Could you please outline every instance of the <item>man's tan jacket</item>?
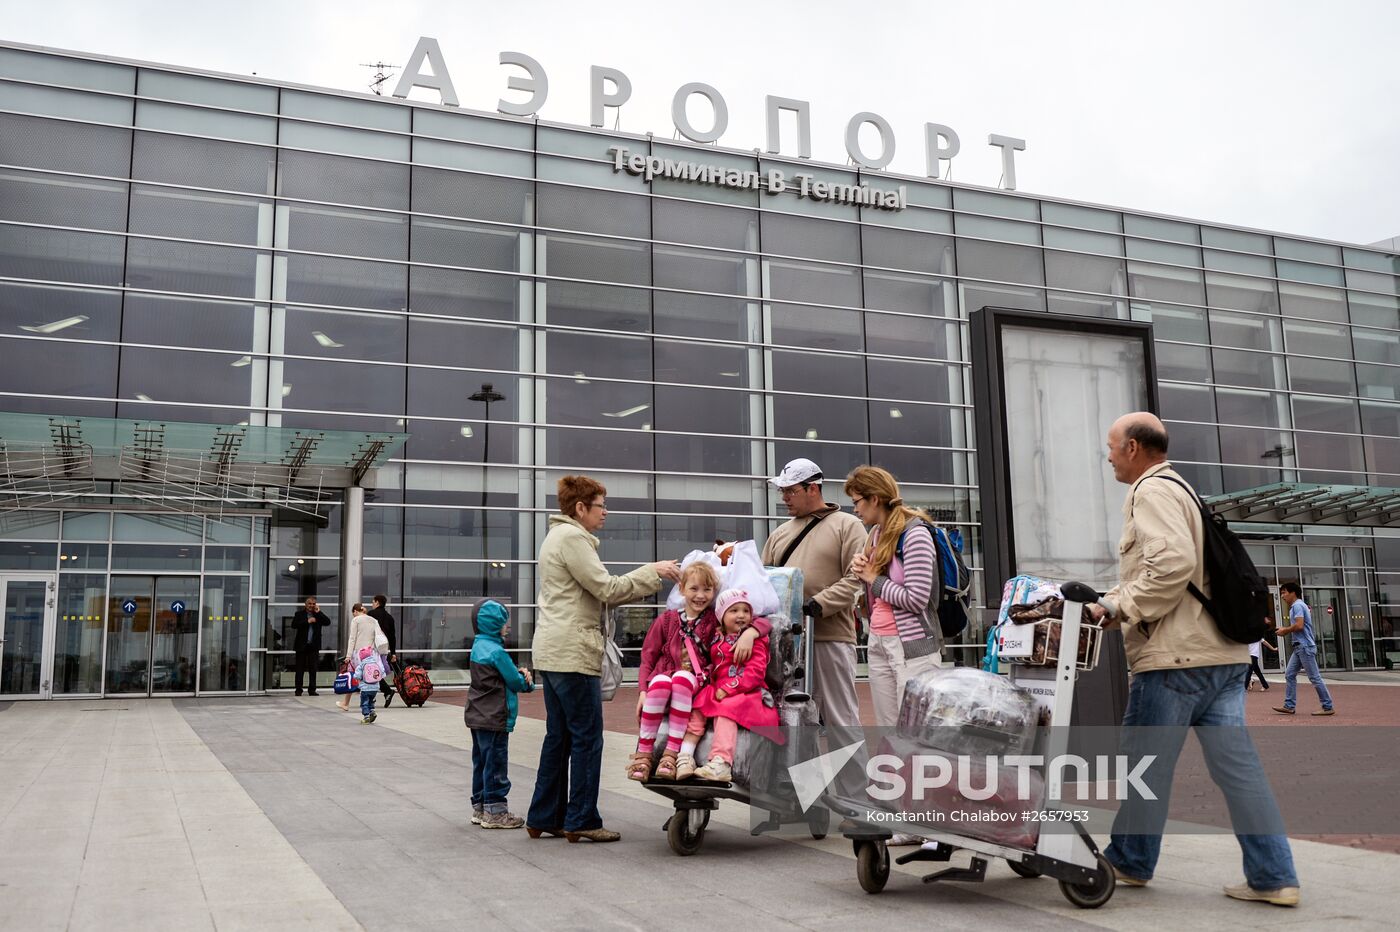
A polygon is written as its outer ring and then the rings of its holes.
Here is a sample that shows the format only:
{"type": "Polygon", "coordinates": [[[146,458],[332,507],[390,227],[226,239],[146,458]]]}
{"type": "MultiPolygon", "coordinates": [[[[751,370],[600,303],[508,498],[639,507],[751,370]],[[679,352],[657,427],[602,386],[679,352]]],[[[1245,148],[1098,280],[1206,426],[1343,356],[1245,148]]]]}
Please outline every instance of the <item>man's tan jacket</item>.
{"type": "Polygon", "coordinates": [[[804,600],[814,598],[822,605],[823,615],[815,624],[814,641],[855,643],[858,629],[855,613],[855,603],[861,587],[859,578],[849,571],[850,564],[866,545],[867,533],[859,519],[832,503],[825,503],[823,508],[811,515],[792,519],[775,529],[764,544],[761,558],[766,566],[774,566],[789,544],[817,516],[826,515],[801,542],[787,561],[787,566],[800,567],[804,575],[804,600]]]}
{"type": "Polygon", "coordinates": [[[1204,574],[1202,518],[1192,495],[1175,482],[1153,476],[1167,476],[1185,482],[1166,462],[1150,467],[1133,485],[1123,505],[1123,530],[1119,546],[1119,584],[1106,595],[1107,600],[1117,606],[1124,633],[1127,658],[1132,672],[1249,663],[1248,647],[1225,638],[1202,604],[1186,588],[1192,581],[1207,596],[1210,590],[1204,574]]]}

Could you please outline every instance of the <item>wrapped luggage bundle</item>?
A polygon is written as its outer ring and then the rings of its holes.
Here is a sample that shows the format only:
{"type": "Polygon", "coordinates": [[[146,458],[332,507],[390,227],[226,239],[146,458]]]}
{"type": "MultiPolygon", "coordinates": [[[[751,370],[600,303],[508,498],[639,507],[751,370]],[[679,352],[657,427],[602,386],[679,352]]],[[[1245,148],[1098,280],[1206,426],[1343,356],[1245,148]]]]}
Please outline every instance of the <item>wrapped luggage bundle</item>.
{"type": "Polygon", "coordinates": [[[1029,753],[1034,745],[1038,717],[1034,700],[1030,694],[997,675],[965,667],[932,670],[912,677],[906,685],[897,726],[897,735],[926,747],[957,755],[1000,755],[1029,753]]]}

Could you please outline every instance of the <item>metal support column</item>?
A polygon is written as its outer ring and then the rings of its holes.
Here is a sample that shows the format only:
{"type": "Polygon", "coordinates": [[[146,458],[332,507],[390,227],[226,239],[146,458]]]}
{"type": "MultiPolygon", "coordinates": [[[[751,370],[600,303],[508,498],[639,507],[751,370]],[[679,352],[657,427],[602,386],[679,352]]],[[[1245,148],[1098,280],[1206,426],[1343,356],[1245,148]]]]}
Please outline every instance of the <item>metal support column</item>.
{"type": "Polygon", "coordinates": [[[352,485],[344,490],[344,501],[341,540],[341,607],[342,635],[348,638],[352,604],[364,599],[363,586],[364,488],[352,485]]]}

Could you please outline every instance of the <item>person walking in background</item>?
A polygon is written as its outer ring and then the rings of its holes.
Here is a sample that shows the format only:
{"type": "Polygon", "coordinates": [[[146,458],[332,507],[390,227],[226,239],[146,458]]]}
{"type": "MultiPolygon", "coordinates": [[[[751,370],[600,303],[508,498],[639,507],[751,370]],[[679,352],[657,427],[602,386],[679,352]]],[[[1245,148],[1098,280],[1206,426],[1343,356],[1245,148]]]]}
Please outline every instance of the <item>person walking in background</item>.
{"type": "Polygon", "coordinates": [[[1212,779],[1223,790],[1243,857],[1245,883],[1223,888],[1228,897],[1289,907],[1299,904],[1300,894],[1290,846],[1281,815],[1244,721],[1244,683],[1248,667],[1248,648],[1225,637],[1189,586],[1209,592],[1204,556],[1204,527],[1196,494],[1167,461],[1168,434],[1158,417],[1143,411],[1118,418],[1107,433],[1108,459],[1117,481],[1131,486],[1123,507],[1123,527],[1119,547],[1119,583],[1087,611],[1107,627],[1121,626],[1132,676],[1123,726],[1122,749],[1131,767],[1142,767],[1146,792],[1130,787],[1114,819],[1110,845],[1103,851],[1121,885],[1142,888],[1152,879],[1160,853],[1175,767],[1189,729],[1196,730],[1212,779]]]}
{"type": "Polygon", "coordinates": [[[387,662],[380,688],[385,698],[384,706],[387,710],[396,692],[390,684],[390,675],[396,671],[398,662],[396,657],[397,647],[395,618],[387,611],[387,595],[377,593],[373,598],[373,606],[368,613],[376,622],[388,641],[389,650],[386,658],[387,662]]]}
{"type": "Polygon", "coordinates": [[[293,645],[295,668],[295,695],[302,695],[304,674],[309,674],[309,695],[317,696],[317,668],[321,646],[321,633],[330,627],[330,618],[320,609],[316,597],[307,597],[303,607],[294,614],[292,624],[294,635],[293,645]]]}
{"type": "Polygon", "coordinates": [[[508,744],[518,713],[518,693],[533,691],[533,677],[527,669],[516,666],[503,646],[510,629],[509,611],[496,600],[486,600],[477,610],[475,618],[476,633],[470,656],[471,682],[464,711],[464,721],[472,736],[472,822],[484,829],[517,829],[524,825],[524,819],[509,812],[507,799],[511,786],[508,771],[508,744]]]}
{"type": "Polygon", "coordinates": [[[1330,716],[1335,714],[1332,698],[1317,666],[1316,643],[1310,608],[1302,599],[1302,590],[1297,582],[1286,582],[1280,588],[1281,597],[1288,609],[1290,625],[1275,628],[1278,635],[1291,634],[1290,652],[1285,673],[1286,685],[1284,706],[1273,708],[1275,712],[1292,716],[1296,710],[1297,677],[1300,668],[1304,670],[1317,693],[1322,709],[1312,712],[1313,716],[1330,716]]]}
{"type": "Polygon", "coordinates": [[[539,589],[532,651],[533,663],[544,692],[547,726],[526,826],[530,838],[562,835],[570,841],[610,842],[620,840],[620,834],[604,828],[597,808],[603,747],[601,680],[604,643],[604,614],[611,606],[650,596],[660,589],[662,579],[679,580],[680,568],[673,559],[646,564],[622,576],[611,576],[597,553],[600,542],[596,535],[607,519],[606,488],[591,477],[571,475],[560,479],[556,490],[560,513],[552,515],[538,558],[539,589]]]}
{"type": "Polygon", "coordinates": [[[1261,685],[1262,689],[1266,691],[1270,689],[1270,684],[1264,677],[1262,669],[1262,648],[1277,652],[1277,648],[1262,639],[1249,645],[1251,670],[1246,677],[1246,691],[1252,689],[1251,675],[1257,677],[1261,685]]]}
{"type": "MultiPolygon", "coordinates": [[[[374,648],[378,629],[375,621],[367,612],[363,604],[358,602],[353,604],[348,646],[343,661],[354,664],[358,663],[360,651],[366,647],[374,648]]],[[[350,693],[345,693],[337,702],[337,706],[343,711],[349,711],[350,693]]],[[[377,684],[370,687],[371,691],[377,694],[378,688],[377,684]]],[[[361,689],[362,693],[366,687],[362,684],[361,689]]]]}

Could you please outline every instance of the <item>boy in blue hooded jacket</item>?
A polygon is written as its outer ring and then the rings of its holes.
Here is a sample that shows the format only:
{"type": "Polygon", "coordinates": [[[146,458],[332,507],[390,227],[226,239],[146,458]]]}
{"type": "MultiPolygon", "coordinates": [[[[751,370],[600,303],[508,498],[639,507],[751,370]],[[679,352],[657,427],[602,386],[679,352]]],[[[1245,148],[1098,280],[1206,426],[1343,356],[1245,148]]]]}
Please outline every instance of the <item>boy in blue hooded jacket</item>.
{"type": "Polygon", "coordinates": [[[508,772],[508,741],[515,724],[518,708],[517,692],[533,691],[533,679],[529,671],[514,665],[502,642],[509,631],[509,614],[505,606],[492,599],[481,604],[476,613],[476,632],[470,656],[470,683],[463,720],[472,733],[472,823],[487,829],[513,829],[522,827],[524,820],[508,811],[507,798],[510,788],[508,772]]]}

